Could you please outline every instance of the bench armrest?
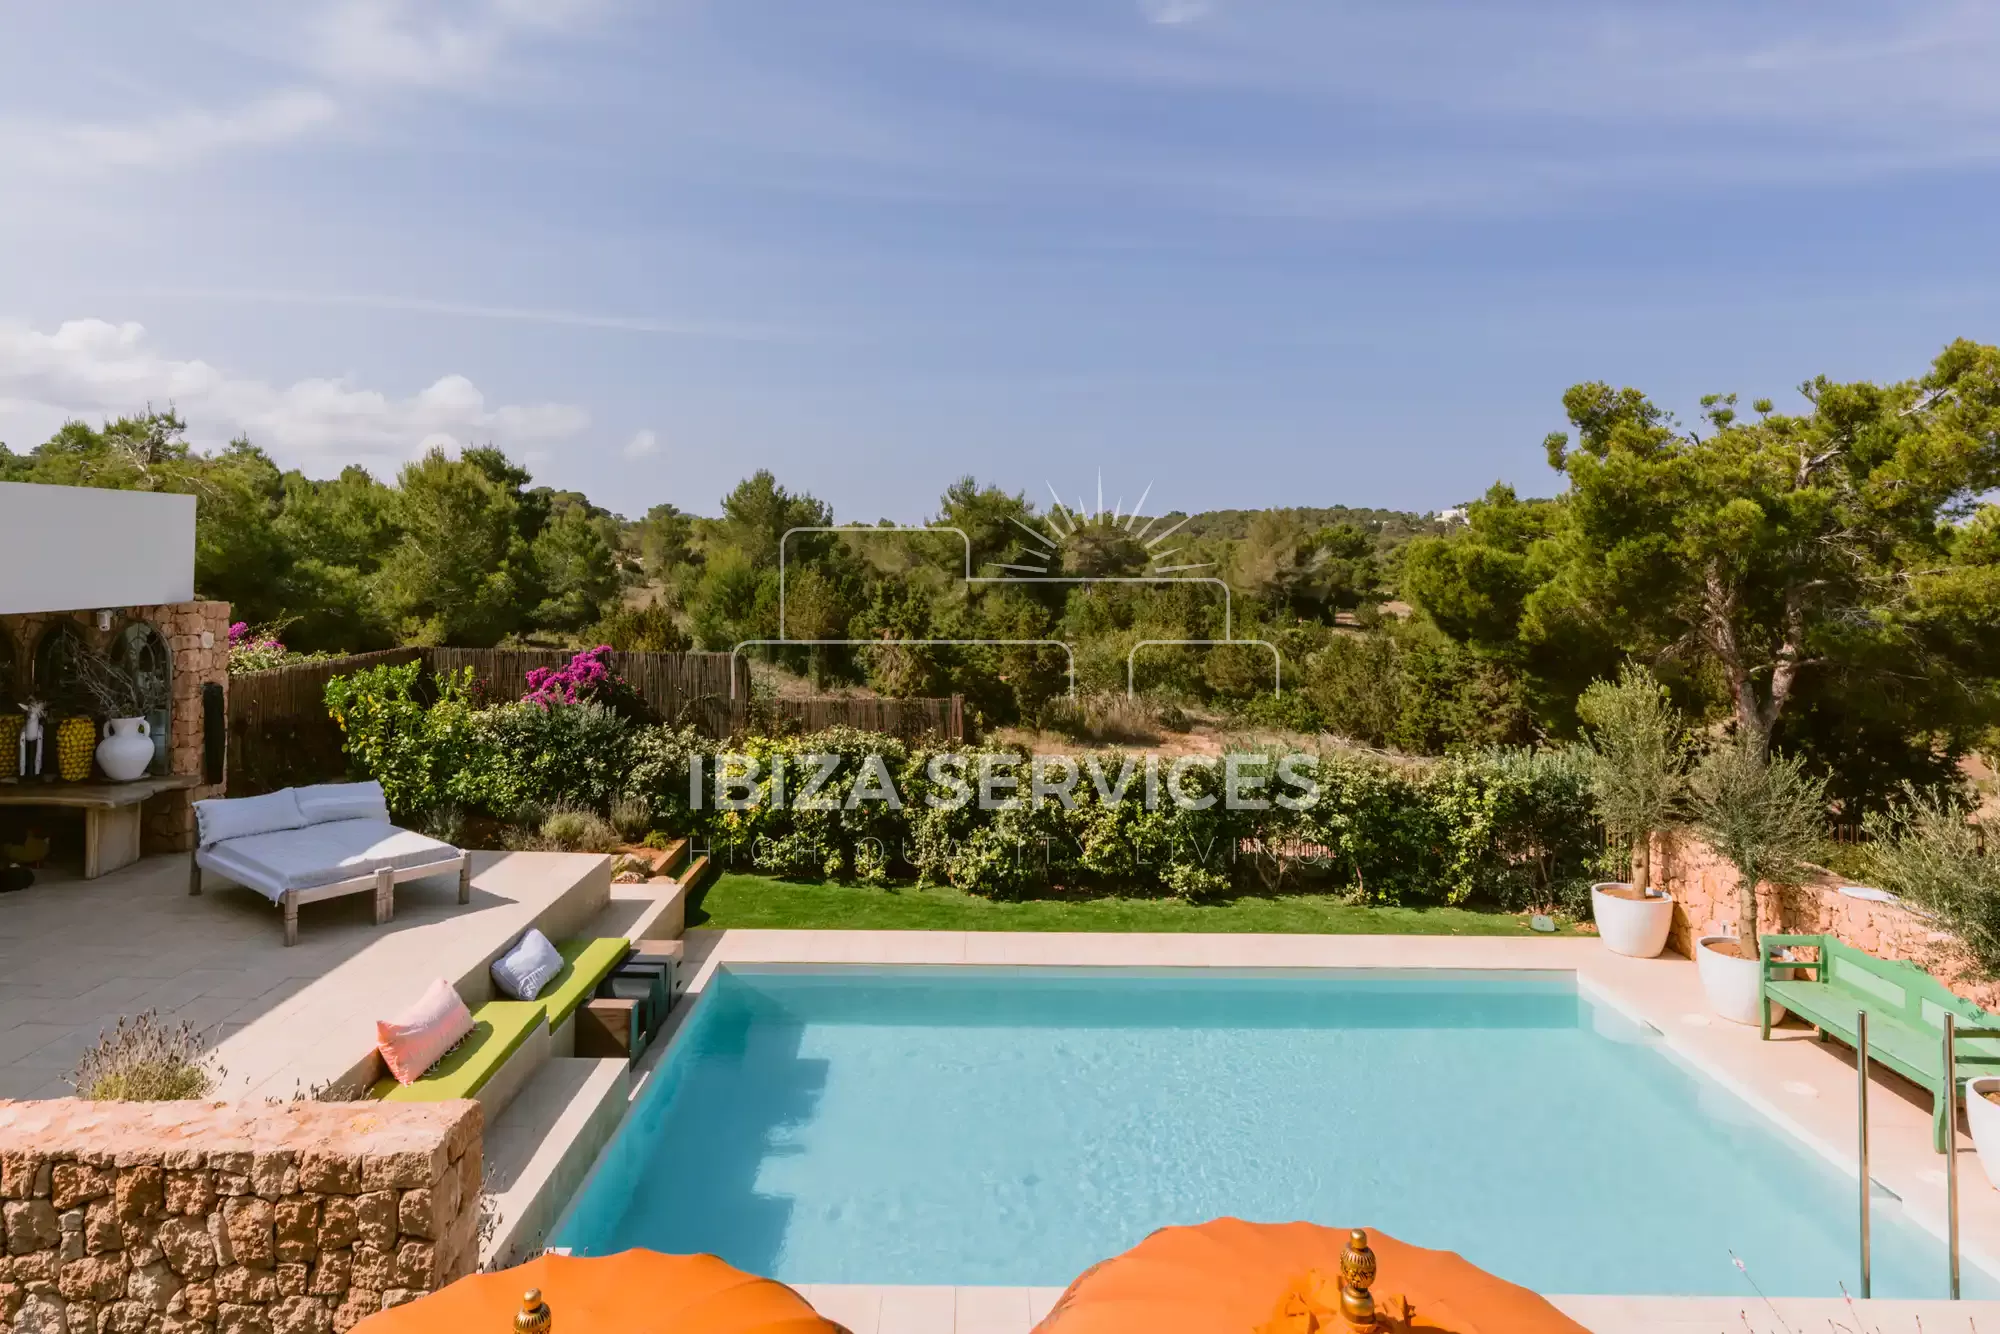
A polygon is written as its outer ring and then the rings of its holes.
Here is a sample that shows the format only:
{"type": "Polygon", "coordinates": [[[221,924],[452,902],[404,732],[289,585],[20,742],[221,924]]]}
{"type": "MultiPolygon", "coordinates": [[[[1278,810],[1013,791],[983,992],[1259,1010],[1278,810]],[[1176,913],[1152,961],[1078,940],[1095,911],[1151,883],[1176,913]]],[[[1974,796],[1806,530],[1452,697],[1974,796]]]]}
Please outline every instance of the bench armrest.
{"type": "Polygon", "coordinates": [[[1760,937],[1760,979],[1769,980],[1769,970],[1775,967],[1812,969],[1816,972],[1823,968],[1825,960],[1779,960],[1772,957],[1774,950],[1796,946],[1821,947],[1825,938],[1820,935],[1788,934],[1771,934],[1760,937]]]}

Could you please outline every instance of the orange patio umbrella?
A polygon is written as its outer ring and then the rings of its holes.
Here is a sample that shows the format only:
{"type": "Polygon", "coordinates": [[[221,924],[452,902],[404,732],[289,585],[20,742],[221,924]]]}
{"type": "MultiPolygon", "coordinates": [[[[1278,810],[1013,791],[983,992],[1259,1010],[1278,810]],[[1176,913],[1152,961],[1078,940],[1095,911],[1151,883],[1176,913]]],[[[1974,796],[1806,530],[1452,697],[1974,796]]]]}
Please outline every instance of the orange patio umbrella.
{"type": "Polygon", "coordinates": [[[803,1297],[782,1283],[746,1274],[712,1255],[670,1255],[636,1249],[609,1256],[592,1258],[546,1255],[515,1268],[466,1277],[431,1295],[367,1318],[355,1327],[355,1334],[507,1334],[517,1328],[549,1334],[768,1334],[845,1334],[841,1327],[817,1315],[803,1297]],[[535,1314],[538,1307],[549,1319],[540,1324],[535,1314]]]}
{"type": "Polygon", "coordinates": [[[1306,1223],[1260,1224],[1225,1217],[1199,1226],[1162,1228],[1122,1255],[1096,1265],[1073,1282],[1035,1334],[1217,1334],[1217,1330],[1261,1334],[1350,1334],[1372,1309],[1378,1330],[1448,1331],[1452,1334],[1588,1334],[1537,1294],[1482,1271],[1454,1253],[1411,1246],[1379,1232],[1360,1233],[1306,1223]],[[1354,1241],[1367,1251],[1348,1252],[1354,1241]]]}

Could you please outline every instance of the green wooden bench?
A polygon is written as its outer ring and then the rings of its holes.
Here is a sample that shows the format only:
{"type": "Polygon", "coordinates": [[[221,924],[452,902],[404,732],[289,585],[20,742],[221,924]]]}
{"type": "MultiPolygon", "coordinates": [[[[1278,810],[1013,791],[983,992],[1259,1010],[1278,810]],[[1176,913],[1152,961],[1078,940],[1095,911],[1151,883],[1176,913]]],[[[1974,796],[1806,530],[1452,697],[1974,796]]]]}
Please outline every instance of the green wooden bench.
{"type": "Polygon", "coordinates": [[[440,1061],[411,1084],[401,1086],[391,1075],[382,1076],[369,1092],[377,1100],[422,1102],[474,1097],[541,1026],[552,1032],[566,1022],[629,953],[630,941],[620,938],[566,940],[556,946],[565,964],[532,1001],[493,1000],[473,1011],[474,1031],[440,1061]]]}
{"type": "Polygon", "coordinates": [[[1934,1099],[1934,1145],[1939,1152],[1945,1151],[1946,1098],[1956,1097],[1969,1078],[2000,1073],[2000,1018],[1952,992],[1913,962],[1882,960],[1825,935],[1774,934],[1761,937],[1761,1036],[1769,1039],[1771,1002],[1776,1002],[1817,1028],[1822,1041],[1831,1035],[1852,1046],[1857,1042],[1857,1016],[1864,1011],[1869,1015],[1869,1057],[1932,1092],[1934,1099]],[[1955,1017],[1955,1072],[1948,1085],[1943,1069],[1942,1024],[1947,1011],[1955,1017]],[[1772,959],[1774,950],[1803,946],[1817,949],[1816,961],[1772,959]],[[1810,975],[1796,980],[1773,979],[1773,971],[1787,968],[1810,975]]]}

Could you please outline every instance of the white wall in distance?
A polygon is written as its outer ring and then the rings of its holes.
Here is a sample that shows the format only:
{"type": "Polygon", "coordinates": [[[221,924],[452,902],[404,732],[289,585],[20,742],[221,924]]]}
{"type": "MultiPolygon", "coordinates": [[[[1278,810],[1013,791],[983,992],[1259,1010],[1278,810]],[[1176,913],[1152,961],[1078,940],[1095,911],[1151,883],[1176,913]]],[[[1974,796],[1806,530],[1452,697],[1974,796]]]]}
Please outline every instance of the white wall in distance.
{"type": "Polygon", "coordinates": [[[0,614],[103,609],[184,602],[193,600],[196,501],[193,496],[64,486],[0,483],[0,614]]]}

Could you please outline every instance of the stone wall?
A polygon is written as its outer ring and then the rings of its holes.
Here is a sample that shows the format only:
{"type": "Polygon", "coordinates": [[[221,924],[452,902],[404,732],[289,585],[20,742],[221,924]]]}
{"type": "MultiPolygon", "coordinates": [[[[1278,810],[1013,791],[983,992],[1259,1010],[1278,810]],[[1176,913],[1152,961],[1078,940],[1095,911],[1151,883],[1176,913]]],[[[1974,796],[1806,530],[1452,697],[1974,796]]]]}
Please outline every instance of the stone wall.
{"type": "MultiPolygon", "coordinates": [[[[1847,944],[1881,958],[1910,960],[1929,970],[1955,992],[1989,1009],[2000,1009],[2000,985],[1972,979],[1970,961],[1953,936],[1939,930],[1932,921],[1899,904],[1875,902],[1839,894],[1840,879],[1822,871],[1800,886],[1759,885],[1759,931],[1832,935],[1847,944]]],[[[1700,840],[1686,835],[1655,836],[1655,882],[1676,898],[1670,947],[1691,957],[1697,936],[1732,933],[1736,921],[1739,878],[1734,868],[1700,840]]]]}
{"type": "MultiPolygon", "coordinates": [[[[31,673],[35,648],[51,625],[64,620],[74,625],[87,644],[107,650],[129,624],[150,623],[167,643],[172,662],[168,772],[201,775],[203,746],[201,695],[203,684],[214,681],[227,689],[229,603],[199,601],[169,605],[130,607],[117,612],[108,631],[97,630],[94,612],[48,613],[0,617],[0,635],[6,638],[13,664],[12,680],[0,680],[0,697],[25,698],[37,689],[31,673]]],[[[145,852],[182,852],[191,848],[194,835],[192,801],[223,795],[225,785],[219,784],[158,796],[146,803],[143,838],[145,852]]]]}
{"type": "Polygon", "coordinates": [[[0,1103],[0,1212],[4,1212],[5,1256],[0,1258],[0,1328],[57,1334],[339,1334],[373,1313],[442,1286],[476,1268],[482,1113],[476,1101],[413,1104],[104,1103],[69,1100],[0,1103]]]}

